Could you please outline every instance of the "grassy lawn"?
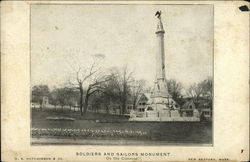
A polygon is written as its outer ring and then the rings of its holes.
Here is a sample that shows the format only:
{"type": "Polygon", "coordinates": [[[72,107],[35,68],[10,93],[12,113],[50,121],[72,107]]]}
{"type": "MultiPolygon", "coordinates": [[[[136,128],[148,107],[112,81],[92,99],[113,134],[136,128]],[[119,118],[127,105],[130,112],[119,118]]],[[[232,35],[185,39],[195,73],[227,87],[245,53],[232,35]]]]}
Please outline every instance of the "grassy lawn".
{"type": "MultiPolygon", "coordinates": [[[[188,122],[164,122],[160,123],[156,122],[129,122],[128,118],[114,115],[102,114],[88,113],[84,116],[80,116],[79,112],[73,112],[67,111],[67,112],[43,110],[36,110],[32,109],[32,128],[58,128],[81,129],[89,129],[120,130],[143,131],[148,132],[149,136],[146,140],[150,140],[165,141],[173,143],[201,143],[212,144],[212,123],[188,122]],[[46,120],[46,117],[66,117],[75,118],[75,121],[60,121],[46,120]]],[[[144,138],[140,140],[145,140],[144,138]]]]}

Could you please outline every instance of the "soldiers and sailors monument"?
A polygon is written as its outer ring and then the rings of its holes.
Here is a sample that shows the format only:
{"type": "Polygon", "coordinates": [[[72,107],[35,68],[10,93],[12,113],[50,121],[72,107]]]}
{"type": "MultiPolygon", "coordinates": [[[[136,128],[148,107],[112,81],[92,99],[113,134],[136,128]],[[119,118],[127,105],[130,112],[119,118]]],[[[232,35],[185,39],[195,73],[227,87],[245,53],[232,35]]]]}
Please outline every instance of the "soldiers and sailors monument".
{"type": "Polygon", "coordinates": [[[169,95],[167,84],[166,73],[165,75],[166,69],[165,63],[164,40],[164,36],[165,32],[161,18],[162,13],[160,12],[162,11],[157,11],[155,15],[157,18],[158,23],[157,24],[157,28],[155,33],[157,38],[157,51],[155,56],[156,70],[156,74],[154,86],[153,90],[147,103],[147,105],[144,113],[142,117],[136,117],[136,116],[133,111],[130,118],[130,121],[199,121],[200,119],[198,110],[194,109],[193,116],[189,117],[185,117],[181,116],[180,110],[170,94],[169,95]]]}

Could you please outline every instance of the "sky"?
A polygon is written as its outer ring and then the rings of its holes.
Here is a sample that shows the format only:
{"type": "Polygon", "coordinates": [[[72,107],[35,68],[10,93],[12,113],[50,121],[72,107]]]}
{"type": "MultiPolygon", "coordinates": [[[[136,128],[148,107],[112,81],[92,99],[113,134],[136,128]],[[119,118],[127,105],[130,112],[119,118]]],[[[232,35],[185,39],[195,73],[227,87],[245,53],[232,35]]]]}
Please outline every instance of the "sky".
{"type": "Polygon", "coordinates": [[[157,49],[155,30],[157,26],[157,19],[154,15],[157,10],[162,10],[162,20],[165,31],[165,52],[166,74],[167,79],[174,79],[182,83],[186,89],[192,84],[203,80],[213,75],[213,9],[212,5],[31,5],[31,79],[32,85],[39,84],[46,84],[51,87],[63,84],[72,74],[72,60],[78,64],[89,66],[93,56],[104,56],[103,68],[121,67],[127,65],[130,69],[134,70],[134,76],[138,79],[146,79],[151,86],[155,79],[155,57],[157,49]]]}

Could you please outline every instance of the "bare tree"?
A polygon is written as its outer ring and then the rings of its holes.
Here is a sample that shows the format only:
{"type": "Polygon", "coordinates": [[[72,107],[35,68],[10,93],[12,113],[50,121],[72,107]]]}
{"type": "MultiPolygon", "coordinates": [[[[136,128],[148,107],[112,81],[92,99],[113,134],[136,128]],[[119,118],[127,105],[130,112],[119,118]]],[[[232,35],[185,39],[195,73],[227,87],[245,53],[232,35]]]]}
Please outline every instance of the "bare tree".
{"type": "Polygon", "coordinates": [[[84,114],[86,113],[88,106],[90,96],[97,92],[103,92],[103,84],[111,79],[110,78],[108,75],[100,75],[102,74],[98,75],[92,79],[92,83],[88,85],[85,96],[84,105],[84,114]]]}
{"type": "Polygon", "coordinates": [[[105,108],[106,112],[106,114],[109,114],[110,112],[111,97],[104,91],[102,91],[95,93],[95,94],[92,98],[92,105],[96,113],[98,113],[100,107],[105,108]]]}
{"type": "Polygon", "coordinates": [[[61,107],[61,108],[63,112],[63,108],[66,104],[67,106],[67,89],[65,88],[58,88],[56,89],[55,90],[57,95],[57,99],[59,104],[61,107]]]}
{"type": "Polygon", "coordinates": [[[98,93],[95,93],[93,104],[95,107],[96,112],[97,112],[100,106],[105,106],[106,111],[107,115],[110,111],[111,103],[117,103],[117,101],[120,105],[121,101],[121,95],[122,95],[121,91],[120,86],[117,81],[118,78],[116,78],[117,76],[116,74],[112,73],[106,77],[107,78],[103,80],[106,82],[101,83],[101,85],[97,88],[101,91],[98,91],[98,93]],[[98,106],[99,104],[99,107],[98,106]]]}
{"type": "Polygon", "coordinates": [[[36,85],[32,87],[32,102],[38,103],[40,104],[40,108],[42,108],[43,104],[44,97],[49,97],[49,87],[46,85],[36,85]]]}
{"type": "Polygon", "coordinates": [[[117,93],[116,93],[118,97],[120,105],[120,115],[125,114],[127,101],[128,99],[130,85],[133,80],[132,74],[133,76],[133,71],[129,71],[128,67],[126,66],[119,70],[117,69],[113,69],[111,73],[113,85],[114,87],[117,91],[117,93]]]}
{"type": "Polygon", "coordinates": [[[50,104],[54,105],[54,106],[56,110],[56,106],[59,105],[58,98],[58,96],[56,88],[54,88],[51,92],[49,96],[49,100],[50,104]]]}
{"type": "Polygon", "coordinates": [[[189,96],[195,99],[197,99],[201,97],[210,96],[211,98],[212,92],[212,79],[210,78],[208,78],[203,81],[199,83],[195,83],[189,87],[188,91],[187,91],[189,96]]]}
{"type": "Polygon", "coordinates": [[[170,93],[174,100],[175,100],[181,96],[181,91],[183,87],[181,83],[176,81],[177,80],[169,79],[171,80],[167,80],[168,90],[169,94],[170,93]]]}
{"type": "Polygon", "coordinates": [[[212,99],[212,95],[213,85],[212,86],[213,82],[212,84],[212,79],[213,78],[209,77],[201,83],[202,89],[202,95],[208,97],[210,99],[212,99]]]}
{"type": "Polygon", "coordinates": [[[100,54],[96,55],[92,55],[92,60],[90,64],[87,65],[89,66],[84,66],[80,63],[79,62],[79,58],[75,58],[78,56],[76,55],[71,54],[71,61],[69,64],[73,72],[74,77],[71,77],[68,82],[69,87],[73,87],[78,90],[80,95],[79,98],[79,103],[81,116],[87,112],[87,110],[89,98],[91,95],[98,91],[98,86],[99,88],[100,84],[104,82],[105,78],[102,71],[101,64],[105,56],[100,54]]]}
{"type": "Polygon", "coordinates": [[[131,92],[131,96],[133,104],[134,110],[136,107],[136,101],[138,100],[139,96],[142,92],[144,90],[145,84],[145,80],[137,80],[133,81],[133,82],[130,89],[132,90],[130,90],[131,92]]]}
{"type": "MultiPolygon", "coordinates": [[[[80,93],[79,103],[81,115],[83,115],[83,109],[84,93],[84,89],[85,83],[88,84],[87,80],[91,78],[99,69],[97,69],[95,68],[96,64],[96,62],[95,62],[91,65],[90,69],[85,69],[83,70],[79,67],[77,71],[75,73],[75,79],[76,83],[70,82],[70,85],[72,85],[78,89],[80,93]]],[[[89,85],[90,86],[86,85],[88,86],[88,90],[87,90],[88,92],[91,86],[89,85]]],[[[85,110],[88,108],[85,108],[84,112],[85,114],[86,112],[85,110]]],[[[89,95],[89,92],[88,93],[89,95]]]]}
{"type": "Polygon", "coordinates": [[[78,92],[73,88],[70,88],[66,86],[64,89],[65,93],[66,106],[67,105],[68,105],[71,111],[71,107],[74,106],[74,105],[77,101],[78,96],[78,92]]]}
{"type": "Polygon", "coordinates": [[[196,99],[197,99],[201,96],[202,92],[202,87],[200,83],[196,84],[198,83],[195,83],[191,85],[188,89],[188,95],[193,98],[196,99]]]}

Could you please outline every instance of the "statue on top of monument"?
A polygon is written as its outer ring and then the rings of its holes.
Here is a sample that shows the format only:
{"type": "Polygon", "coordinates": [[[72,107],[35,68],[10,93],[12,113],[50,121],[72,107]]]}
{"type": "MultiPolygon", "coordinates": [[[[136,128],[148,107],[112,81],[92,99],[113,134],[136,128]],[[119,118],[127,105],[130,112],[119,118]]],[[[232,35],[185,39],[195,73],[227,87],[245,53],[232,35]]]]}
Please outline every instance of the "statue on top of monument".
{"type": "Polygon", "coordinates": [[[157,18],[161,18],[161,11],[157,11],[155,14],[156,17],[157,15],[157,18]]]}

